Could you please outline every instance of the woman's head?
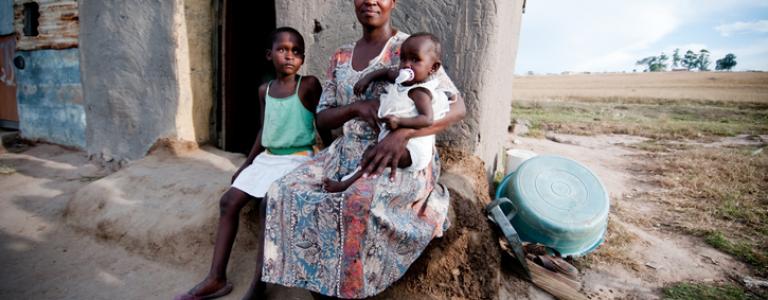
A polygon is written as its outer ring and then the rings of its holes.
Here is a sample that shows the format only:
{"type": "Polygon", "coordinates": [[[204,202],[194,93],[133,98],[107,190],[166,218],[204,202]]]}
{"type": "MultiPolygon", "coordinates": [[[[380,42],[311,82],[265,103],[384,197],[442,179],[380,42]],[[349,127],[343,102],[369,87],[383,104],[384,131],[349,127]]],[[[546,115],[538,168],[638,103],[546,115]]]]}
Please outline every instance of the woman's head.
{"type": "Polygon", "coordinates": [[[402,43],[400,51],[400,69],[411,69],[414,73],[414,77],[412,81],[404,84],[419,83],[425,81],[433,74],[438,71],[441,66],[441,59],[442,53],[440,41],[437,37],[429,33],[417,33],[412,35],[402,43]]]}
{"type": "Polygon", "coordinates": [[[391,11],[395,7],[397,0],[354,0],[355,11],[358,21],[365,27],[370,27],[377,28],[389,24],[391,11]]]}
{"type": "Polygon", "coordinates": [[[302,35],[296,30],[290,27],[282,27],[275,30],[271,35],[271,45],[267,52],[267,60],[272,61],[276,72],[279,74],[291,75],[297,73],[304,61],[305,45],[302,35]]]}

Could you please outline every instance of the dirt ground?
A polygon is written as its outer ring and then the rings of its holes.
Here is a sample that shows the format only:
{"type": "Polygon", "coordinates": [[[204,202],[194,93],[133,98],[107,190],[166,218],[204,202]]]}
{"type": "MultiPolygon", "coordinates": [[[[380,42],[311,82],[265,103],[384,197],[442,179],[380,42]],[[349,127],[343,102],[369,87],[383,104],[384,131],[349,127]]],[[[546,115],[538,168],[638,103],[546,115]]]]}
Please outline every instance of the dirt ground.
{"type": "MultiPolygon", "coordinates": [[[[73,228],[66,223],[64,213],[70,200],[78,189],[111,173],[111,169],[91,162],[85,153],[64,149],[58,146],[41,144],[17,153],[0,153],[0,192],[0,270],[0,299],[169,299],[197,283],[208,271],[210,251],[204,251],[204,256],[183,264],[173,263],[165,259],[151,257],[127,250],[123,246],[73,228]]],[[[253,273],[253,252],[241,242],[246,234],[241,234],[238,238],[229,268],[230,279],[235,285],[233,293],[222,299],[237,299],[244,294],[253,273]]],[[[271,288],[272,299],[310,299],[309,295],[303,291],[271,288]]]]}
{"type": "MultiPolygon", "coordinates": [[[[109,169],[91,162],[84,153],[41,144],[17,153],[0,154],[0,164],[3,168],[0,178],[0,263],[0,299],[167,299],[198,281],[208,269],[208,256],[181,264],[151,258],[67,225],[63,216],[69,201],[78,189],[111,173],[109,169]]],[[[555,142],[548,139],[516,138],[517,145],[510,143],[511,147],[531,150],[540,154],[555,154],[575,159],[590,168],[600,177],[610,194],[612,203],[611,228],[620,234],[609,235],[603,250],[597,250],[595,262],[581,266],[585,293],[593,299],[657,299],[664,284],[681,281],[714,282],[724,281],[734,274],[747,273],[747,267],[730,257],[688,236],[660,230],[658,224],[643,225],[624,221],[621,214],[627,212],[655,214],[659,208],[650,203],[634,200],[633,196],[654,189],[633,172],[641,151],[625,145],[642,142],[644,138],[618,135],[584,136],[558,135],[555,142]]],[[[243,293],[252,273],[251,250],[237,243],[230,267],[231,280],[235,283],[235,291],[225,299],[236,299],[243,293]]],[[[501,298],[549,299],[547,294],[516,279],[512,273],[502,272],[501,298]]],[[[302,291],[271,288],[271,299],[307,299],[308,295],[302,291]]]]}

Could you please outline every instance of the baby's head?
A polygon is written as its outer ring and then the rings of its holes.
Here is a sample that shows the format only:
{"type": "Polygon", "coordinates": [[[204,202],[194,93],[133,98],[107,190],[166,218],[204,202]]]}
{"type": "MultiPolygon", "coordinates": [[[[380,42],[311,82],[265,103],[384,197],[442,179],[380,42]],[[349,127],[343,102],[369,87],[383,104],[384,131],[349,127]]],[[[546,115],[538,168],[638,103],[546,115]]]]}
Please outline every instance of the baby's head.
{"type": "Polygon", "coordinates": [[[303,37],[298,31],[290,27],[279,27],[271,35],[271,45],[267,52],[267,60],[272,61],[276,72],[289,75],[294,74],[299,70],[304,61],[304,56],[305,46],[303,37]]]}
{"type": "Polygon", "coordinates": [[[440,41],[437,37],[429,33],[417,33],[412,35],[404,41],[401,47],[400,58],[400,69],[410,68],[414,73],[414,79],[409,82],[405,82],[406,85],[423,82],[427,80],[430,76],[438,71],[441,65],[441,58],[442,54],[440,41]]]}

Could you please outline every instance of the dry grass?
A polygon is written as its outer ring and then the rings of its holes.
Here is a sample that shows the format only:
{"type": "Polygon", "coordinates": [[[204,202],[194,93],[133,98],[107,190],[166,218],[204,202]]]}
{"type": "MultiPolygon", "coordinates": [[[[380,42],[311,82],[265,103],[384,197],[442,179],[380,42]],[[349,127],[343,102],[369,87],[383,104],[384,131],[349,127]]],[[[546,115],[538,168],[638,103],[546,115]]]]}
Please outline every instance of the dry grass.
{"type": "Polygon", "coordinates": [[[620,264],[628,267],[636,271],[639,270],[640,266],[635,259],[630,256],[629,251],[630,245],[636,241],[637,237],[626,229],[622,224],[616,221],[616,216],[609,216],[608,227],[605,238],[605,242],[596,250],[592,254],[575,259],[576,266],[581,269],[586,268],[598,263],[615,264],[620,264]]]}
{"type": "Polygon", "coordinates": [[[513,82],[514,100],[526,101],[547,100],[570,100],[611,102],[620,99],[627,103],[654,104],[660,102],[672,102],[677,103],[686,102],[710,104],[721,102],[764,103],[768,102],[768,73],[694,72],[668,72],[658,73],[608,74],[556,76],[532,76],[516,77],[513,82]]]}
{"type": "Polygon", "coordinates": [[[654,216],[657,222],[663,222],[686,232],[702,236],[708,244],[732,255],[753,266],[758,274],[768,275],[768,154],[764,151],[755,155],[752,147],[730,147],[728,148],[695,148],[684,150],[670,150],[648,154],[644,169],[663,190],[660,194],[646,194],[644,200],[658,203],[664,208],[661,215],[654,216]]]}
{"type": "Polygon", "coordinates": [[[611,102],[580,102],[572,100],[568,101],[537,101],[529,102],[521,101],[513,102],[512,116],[531,121],[533,135],[545,131],[585,135],[602,134],[626,134],[642,136],[657,139],[697,139],[711,137],[733,136],[739,134],[758,134],[768,132],[768,103],[761,106],[755,105],[746,107],[738,103],[727,103],[721,106],[698,104],[663,103],[653,104],[634,104],[617,101],[611,102]]]}

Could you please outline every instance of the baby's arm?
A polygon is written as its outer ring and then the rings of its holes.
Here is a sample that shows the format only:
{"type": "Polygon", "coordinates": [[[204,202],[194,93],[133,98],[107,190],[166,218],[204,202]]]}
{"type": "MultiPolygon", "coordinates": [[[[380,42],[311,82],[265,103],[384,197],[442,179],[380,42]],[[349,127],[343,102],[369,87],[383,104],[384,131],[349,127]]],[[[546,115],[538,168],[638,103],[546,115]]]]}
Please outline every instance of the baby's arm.
{"type": "Polygon", "coordinates": [[[391,130],[395,130],[399,128],[407,128],[418,129],[428,127],[433,124],[433,112],[431,103],[432,99],[431,93],[426,88],[418,87],[410,90],[408,94],[411,99],[414,103],[419,115],[409,118],[401,118],[394,115],[389,115],[382,118],[382,122],[383,120],[391,130]]]}
{"type": "Polygon", "coordinates": [[[372,82],[378,80],[385,80],[389,82],[394,82],[398,74],[399,70],[395,68],[384,68],[369,73],[358,80],[354,87],[354,91],[355,95],[359,96],[363,94],[370,84],[372,82]]]}

